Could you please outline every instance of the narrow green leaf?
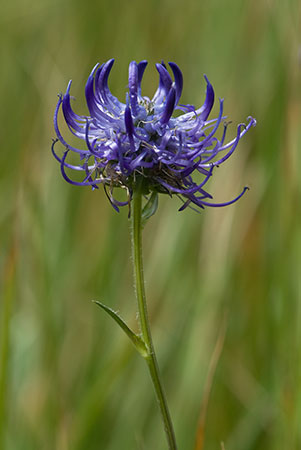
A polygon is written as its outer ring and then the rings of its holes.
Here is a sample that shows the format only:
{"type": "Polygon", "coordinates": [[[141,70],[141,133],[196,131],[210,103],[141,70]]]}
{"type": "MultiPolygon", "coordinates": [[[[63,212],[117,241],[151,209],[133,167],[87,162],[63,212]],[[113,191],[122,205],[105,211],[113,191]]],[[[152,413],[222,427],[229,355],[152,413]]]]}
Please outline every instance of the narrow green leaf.
{"type": "Polygon", "coordinates": [[[148,219],[153,215],[154,215],[158,207],[158,194],[157,192],[153,192],[150,197],[149,199],[143,208],[142,213],[142,217],[141,222],[143,227],[144,227],[148,219]]]}
{"type": "Polygon", "coordinates": [[[120,327],[126,334],[129,338],[135,347],[138,352],[145,358],[149,356],[147,348],[144,342],[141,337],[132,331],[124,321],[114,310],[109,307],[98,301],[93,301],[93,303],[97,304],[97,305],[110,315],[120,327]]]}

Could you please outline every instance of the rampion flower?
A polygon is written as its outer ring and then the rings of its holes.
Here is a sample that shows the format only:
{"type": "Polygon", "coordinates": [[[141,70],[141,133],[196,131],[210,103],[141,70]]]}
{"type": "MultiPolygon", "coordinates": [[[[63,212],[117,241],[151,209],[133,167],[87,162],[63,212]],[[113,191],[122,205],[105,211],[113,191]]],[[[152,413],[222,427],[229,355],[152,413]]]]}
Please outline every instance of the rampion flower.
{"type": "Polygon", "coordinates": [[[86,84],[85,93],[90,116],[78,115],[72,110],[70,102],[70,81],[65,94],[59,96],[54,118],[54,124],[57,137],[52,146],[52,152],[59,162],[64,179],[73,185],[90,186],[94,189],[99,185],[103,185],[110,202],[117,211],[119,206],[130,204],[132,194],[138,180],[143,186],[143,194],[160,193],[175,194],[183,200],[182,210],[194,204],[202,208],[206,206],[224,206],[236,202],[244,193],[247,187],[235,198],[229,202],[216,204],[211,202],[212,197],[204,188],[215,168],[229,158],[237,146],[241,137],[257,122],[250,116],[247,124],[238,124],[236,138],[225,144],[227,123],[223,123],[223,131],[220,139],[216,138],[216,133],[223,120],[223,102],[221,98],[218,119],[208,120],[214,101],[214,89],[205,75],[207,85],[205,103],[196,110],[194,106],[179,104],[183,86],[183,78],[179,67],[173,62],[168,63],[174,78],[173,82],[164,62],[155,65],[159,73],[159,85],[152,99],[141,95],[141,81],[148,61],[130,62],[128,91],[125,103],[120,102],[108,89],[108,77],[113,65],[113,58],[101,66],[97,64],[93,69],[86,84]],[[84,141],[86,148],[81,149],[68,145],[58,127],[58,114],[61,107],[66,123],[73,134],[84,141]],[[114,187],[124,187],[128,193],[127,201],[122,202],[113,197],[114,187]],[[83,179],[79,181],[72,180],[66,172],[66,169],[83,172],[83,179]],[[54,145],[59,140],[66,148],[62,157],[58,156],[54,149],[54,145]],[[78,165],[67,163],[67,156],[70,151],[78,155],[79,161],[78,165]],[[182,114],[172,118],[174,110],[181,110],[182,114]],[[192,180],[197,173],[202,175],[202,180],[192,180]]]}

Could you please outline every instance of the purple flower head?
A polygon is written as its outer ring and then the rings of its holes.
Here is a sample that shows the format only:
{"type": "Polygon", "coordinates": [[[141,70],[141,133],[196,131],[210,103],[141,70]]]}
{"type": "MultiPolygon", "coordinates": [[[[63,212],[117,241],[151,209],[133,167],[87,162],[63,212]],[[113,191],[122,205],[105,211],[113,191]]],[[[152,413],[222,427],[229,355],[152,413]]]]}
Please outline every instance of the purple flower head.
{"type": "Polygon", "coordinates": [[[198,109],[191,105],[179,105],[183,84],[183,78],[179,67],[171,61],[169,65],[173,79],[164,63],[155,65],[159,74],[159,85],[152,99],[141,95],[141,81],[148,61],[137,62],[132,61],[129,66],[128,92],[126,96],[126,103],[120,102],[108,89],[108,79],[114,60],[112,59],[101,65],[97,64],[93,69],[86,83],[85,92],[89,116],[79,115],[74,112],[70,103],[70,81],[65,94],[59,97],[54,117],[54,124],[57,137],[52,146],[52,152],[59,162],[64,179],[73,185],[90,186],[95,189],[102,185],[112,205],[118,211],[119,207],[130,203],[133,191],[139,185],[146,197],[155,193],[175,194],[184,201],[180,211],[193,204],[201,208],[205,206],[223,206],[233,203],[243,195],[247,188],[231,201],[218,204],[211,202],[212,197],[205,189],[205,185],[211,176],[214,168],[229,158],[237,146],[241,137],[257,122],[250,116],[247,124],[238,124],[236,137],[229,142],[225,142],[227,124],[223,123],[223,130],[220,140],[215,135],[223,119],[223,100],[219,100],[220,106],[218,118],[208,120],[214,101],[214,90],[206,76],[206,96],[204,104],[198,109]],[[58,124],[58,113],[61,108],[67,125],[72,134],[83,141],[82,149],[68,145],[60,132],[58,124]],[[119,202],[112,193],[115,187],[126,188],[128,195],[127,201],[119,202]],[[61,158],[53,148],[58,140],[65,146],[65,152],[61,158]],[[78,165],[67,162],[70,151],[78,156],[78,165]],[[76,181],[68,175],[73,171],[82,172],[81,181],[76,181]],[[175,110],[183,113],[173,117],[175,110]]]}

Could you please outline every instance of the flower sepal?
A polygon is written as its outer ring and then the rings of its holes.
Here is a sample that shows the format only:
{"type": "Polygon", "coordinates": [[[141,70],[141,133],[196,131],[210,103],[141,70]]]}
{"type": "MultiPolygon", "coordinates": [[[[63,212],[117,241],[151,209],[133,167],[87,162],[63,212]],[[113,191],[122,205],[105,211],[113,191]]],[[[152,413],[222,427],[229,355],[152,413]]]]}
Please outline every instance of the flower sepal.
{"type": "Polygon", "coordinates": [[[141,217],[142,227],[144,227],[145,226],[149,218],[153,216],[156,212],[158,207],[158,193],[153,191],[142,210],[142,219],[141,217]]]}

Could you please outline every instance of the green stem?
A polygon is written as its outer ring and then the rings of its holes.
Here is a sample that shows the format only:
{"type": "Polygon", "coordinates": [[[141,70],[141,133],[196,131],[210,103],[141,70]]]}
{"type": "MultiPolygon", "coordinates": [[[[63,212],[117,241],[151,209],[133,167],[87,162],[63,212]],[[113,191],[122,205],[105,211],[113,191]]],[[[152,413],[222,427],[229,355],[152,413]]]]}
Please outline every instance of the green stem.
{"type": "Polygon", "coordinates": [[[169,450],[175,450],[177,449],[173,427],[170,415],[168,408],[165,394],[161,380],[157,361],[152,340],[147,310],[144,282],[142,251],[142,226],[141,222],[142,212],[142,195],[138,188],[136,189],[133,195],[132,228],[132,242],[134,269],[137,299],[138,303],[139,318],[140,322],[142,337],[146,345],[148,354],[145,358],[147,363],[153,384],[161,412],[167,439],[169,446],[169,450]]]}

